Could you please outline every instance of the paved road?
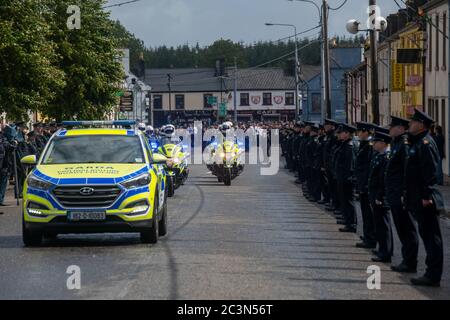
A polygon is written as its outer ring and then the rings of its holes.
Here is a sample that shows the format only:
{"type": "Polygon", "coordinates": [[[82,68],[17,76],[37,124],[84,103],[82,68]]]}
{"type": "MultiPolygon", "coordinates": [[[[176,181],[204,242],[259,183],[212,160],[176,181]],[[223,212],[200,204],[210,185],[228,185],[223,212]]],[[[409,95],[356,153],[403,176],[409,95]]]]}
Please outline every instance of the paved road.
{"type": "MultiPolygon", "coordinates": [[[[236,179],[231,187],[225,187],[208,174],[205,167],[192,167],[189,182],[169,201],[169,235],[154,246],[140,244],[138,234],[65,235],[38,248],[24,248],[21,241],[19,209],[7,208],[4,215],[0,215],[0,299],[20,298],[72,299],[325,299],[450,299],[450,265],[449,257],[450,221],[444,220],[442,226],[446,241],[446,270],[442,289],[417,289],[409,285],[409,277],[391,272],[388,265],[381,264],[381,290],[367,290],[367,266],[372,265],[370,251],[354,248],[358,235],[340,233],[333,217],[318,206],[312,204],[300,196],[300,188],[293,183],[294,178],[283,169],[275,176],[260,176],[258,166],[247,166],[243,175],[236,179]],[[66,270],[71,264],[81,267],[81,290],[71,290],[66,288],[66,270]]],[[[399,259],[397,245],[395,261],[399,259]]],[[[423,257],[419,268],[423,272],[423,257]]]]}

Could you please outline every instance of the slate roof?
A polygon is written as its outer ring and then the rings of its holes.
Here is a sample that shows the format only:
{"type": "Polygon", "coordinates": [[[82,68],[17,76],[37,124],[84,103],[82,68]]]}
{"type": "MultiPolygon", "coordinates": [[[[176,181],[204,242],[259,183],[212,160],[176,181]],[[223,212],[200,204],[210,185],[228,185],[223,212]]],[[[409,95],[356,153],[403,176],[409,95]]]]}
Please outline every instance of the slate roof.
{"type": "MultiPolygon", "coordinates": [[[[184,68],[174,69],[147,69],[143,80],[146,84],[151,86],[153,92],[168,92],[168,80],[167,73],[172,75],[171,86],[172,92],[208,92],[229,91],[233,89],[233,85],[234,69],[227,69],[228,78],[222,79],[215,76],[215,68],[184,68]]],[[[238,83],[238,90],[294,90],[295,84],[294,77],[286,76],[282,68],[250,68],[246,69],[238,69],[237,73],[238,83]]],[[[302,76],[304,80],[309,80],[320,73],[320,67],[306,65],[302,67],[302,76]]]]}

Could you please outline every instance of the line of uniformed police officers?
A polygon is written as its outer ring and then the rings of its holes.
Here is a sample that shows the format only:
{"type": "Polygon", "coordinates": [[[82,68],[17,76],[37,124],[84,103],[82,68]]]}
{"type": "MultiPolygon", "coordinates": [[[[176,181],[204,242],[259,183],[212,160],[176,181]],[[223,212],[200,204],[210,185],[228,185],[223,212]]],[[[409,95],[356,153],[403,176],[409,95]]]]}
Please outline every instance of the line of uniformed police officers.
{"type": "Polygon", "coordinates": [[[413,117],[409,120],[391,116],[391,122],[388,129],[373,124],[362,122],[355,123],[357,127],[327,119],[321,125],[311,122],[296,123],[294,129],[286,128],[280,131],[282,149],[289,170],[296,173],[297,178],[296,183],[302,185],[303,195],[310,201],[325,205],[326,210],[334,212],[338,224],[343,225],[340,232],[356,232],[357,221],[353,199],[359,199],[362,217],[362,231],[361,241],[355,245],[360,248],[373,249],[373,262],[390,263],[393,255],[393,233],[391,225],[391,216],[401,243],[402,263],[390,266],[393,271],[404,273],[416,273],[419,242],[418,234],[422,238],[426,252],[426,271],[423,276],[411,279],[412,284],[426,286],[439,286],[443,269],[443,247],[439,221],[439,212],[444,207],[442,196],[436,188],[438,168],[440,162],[438,149],[428,130],[434,122],[428,115],[416,109],[413,117]]]}

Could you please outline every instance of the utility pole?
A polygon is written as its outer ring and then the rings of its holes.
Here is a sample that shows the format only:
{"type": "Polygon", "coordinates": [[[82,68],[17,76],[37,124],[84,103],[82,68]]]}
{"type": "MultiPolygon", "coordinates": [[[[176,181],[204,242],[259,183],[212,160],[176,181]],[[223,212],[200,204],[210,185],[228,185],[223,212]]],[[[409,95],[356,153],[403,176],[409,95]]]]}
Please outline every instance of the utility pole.
{"type": "Polygon", "coordinates": [[[371,70],[371,95],[373,123],[378,125],[380,122],[379,106],[378,85],[378,71],[377,52],[378,32],[376,28],[376,21],[377,16],[376,11],[376,0],[369,0],[369,16],[371,20],[370,22],[372,27],[369,31],[370,33],[370,48],[371,70]]]}
{"type": "Polygon", "coordinates": [[[294,37],[295,44],[295,94],[296,98],[295,103],[296,101],[295,107],[296,105],[295,118],[296,123],[298,120],[299,115],[300,111],[299,102],[299,92],[298,88],[299,84],[299,69],[300,67],[298,53],[298,45],[297,30],[295,26],[294,27],[295,39],[294,37]]]}
{"type": "Polygon", "coordinates": [[[235,68],[234,77],[234,91],[233,95],[234,109],[234,121],[236,125],[237,123],[237,118],[238,120],[237,113],[237,57],[234,57],[234,70],[235,68]]]}
{"type": "Polygon", "coordinates": [[[167,84],[169,92],[169,116],[171,120],[172,103],[171,94],[172,96],[171,91],[171,83],[172,77],[170,73],[167,74],[168,79],[168,83],[167,84]]]}
{"type": "Polygon", "coordinates": [[[323,54],[323,58],[324,60],[322,64],[323,65],[324,81],[324,108],[326,111],[326,118],[332,118],[332,114],[330,92],[330,56],[329,51],[328,28],[328,11],[329,9],[327,0],[323,0],[322,9],[322,27],[323,49],[324,53],[323,54]]]}

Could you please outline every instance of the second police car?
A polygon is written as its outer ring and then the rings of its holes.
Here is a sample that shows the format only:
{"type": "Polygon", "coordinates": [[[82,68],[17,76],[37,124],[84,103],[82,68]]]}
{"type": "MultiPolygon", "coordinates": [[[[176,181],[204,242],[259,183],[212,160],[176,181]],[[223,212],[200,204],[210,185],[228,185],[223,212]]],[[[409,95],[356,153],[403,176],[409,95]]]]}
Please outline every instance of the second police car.
{"type": "Polygon", "coordinates": [[[84,122],[64,122],[65,127],[94,126],[90,128],[63,129],[53,135],[39,159],[32,155],[22,158],[21,162],[32,167],[23,188],[23,241],[26,246],[39,245],[44,237],[54,237],[59,234],[70,233],[139,232],[143,243],[156,243],[159,236],[164,236],[167,232],[167,198],[166,177],[161,165],[167,160],[164,156],[153,153],[143,133],[138,130],[122,128],[98,128],[97,125],[129,126],[134,122],[124,121],[100,122],[82,121],[84,122]]]}

